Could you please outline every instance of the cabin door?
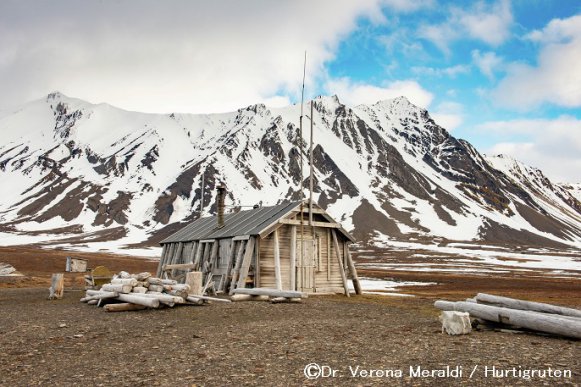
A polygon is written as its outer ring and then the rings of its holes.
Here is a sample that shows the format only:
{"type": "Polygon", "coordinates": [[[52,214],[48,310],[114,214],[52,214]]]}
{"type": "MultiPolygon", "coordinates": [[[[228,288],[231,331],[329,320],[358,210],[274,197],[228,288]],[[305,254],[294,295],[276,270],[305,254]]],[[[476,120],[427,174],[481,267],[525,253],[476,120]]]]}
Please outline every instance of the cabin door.
{"type": "Polygon", "coordinates": [[[303,240],[302,242],[298,239],[296,252],[298,253],[297,260],[297,273],[296,278],[298,291],[309,292],[313,292],[315,288],[315,269],[316,263],[315,259],[316,257],[315,240],[303,240]]]}

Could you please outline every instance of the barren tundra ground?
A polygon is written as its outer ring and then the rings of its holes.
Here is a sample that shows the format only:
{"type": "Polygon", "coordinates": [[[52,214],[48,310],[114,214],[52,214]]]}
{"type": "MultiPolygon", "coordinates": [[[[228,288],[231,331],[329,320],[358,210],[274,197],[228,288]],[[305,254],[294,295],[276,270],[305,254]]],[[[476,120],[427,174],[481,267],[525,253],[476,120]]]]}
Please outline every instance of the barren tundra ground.
{"type": "MultiPolygon", "coordinates": [[[[361,271],[360,275],[403,281],[436,282],[431,286],[398,288],[398,292],[412,294],[416,297],[396,297],[369,295],[348,298],[341,296],[311,297],[299,304],[241,303],[178,307],[169,309],[107,314],[102,309],[80,303],[81,290],[68,290],[63,300],[47,301],[50,274],[64,269],[64,259],[71,252],[18,247],[1,247],[0,261],[12,264],[26,276],[2,280],[0,294],[0,384],[8,386],[20,385],[208,385],[532,385],[581,385],[581,342],[562,338],[494,331],[477,331],[465,336],[449,336],[441,333],[433,300],[441,298],[459,300],[482,291],[581,308],[581,281],[578,276],[553,277],[536,272],[526,274],[521,272],[481,275],[459,272],[361,271]],[[530,379],[511,375],[512,370],[550,370],[571,370],[571,377],[534,378],[530,379]],[[335,376],[308,380],[303,371],[309,363],[318,363],[327,372],[335,371],[335,376]],[[452,370],[462,370],[460,377],[438,377],[438,372],[448,367],[452,370]],[[419,368],[435,376],[410,375],[410,366],[415,373],[419,368]],[[497,378],[490,371],[492,367],[509,373],[497,378]],[[364,376],[373,370],[378,370],[388,376],[364,376]]],[[[146,259],[102,254],[72,254],[88,258],[91,266],[104,264],[114,270],[142,271],[155,269],[156,263],[146,259]]],[[[69,289],[72,277],[67,273],[69,289]]]]}

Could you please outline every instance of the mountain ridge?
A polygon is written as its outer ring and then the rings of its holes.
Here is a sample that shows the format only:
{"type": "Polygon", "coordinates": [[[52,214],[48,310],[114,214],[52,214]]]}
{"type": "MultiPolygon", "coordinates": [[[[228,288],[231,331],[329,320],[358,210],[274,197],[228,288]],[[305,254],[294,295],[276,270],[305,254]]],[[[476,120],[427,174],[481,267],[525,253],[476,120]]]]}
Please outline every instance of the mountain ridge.
{"type": "MultiPolygon", "coordinates": [[[[300,104],[277,109],[255,104],[232,112],[209,114],[160,114],[131,112],[102,103],[96,105],[55,92],[0,117],[0,129],[6,139],[0,147],[0,172],[7,183],[0,192],[0,243],[12,243],[16,236],[24,240],[43,241],[33,235],[43,232],[56,242],[111,245],[112,240],[121,245],[154,243],[176,227],[199,216],[201,173],[205,171],[204,214],[214,213],[214,188],[218,182],[226,182],[230,208],[259,203],[266,205],[299,198],[300,153],[304,161],[303,179],[308,175],[308,147],[309,119],[305,116],[302,146],[298,147],[300,104]]],[[[337,96],[314,98],[314,143],[315,199],[364,243],[391,240],[417,240],[429,243],[440,240],[455,240],[581,248],[581,206],[575,185],[553,184],[541,171],[513,160],[482,155],[468,142],[454,137],[431,118],[428,111],[412,104],[404,97],[351,107],[342,104],[337,96]]]]}

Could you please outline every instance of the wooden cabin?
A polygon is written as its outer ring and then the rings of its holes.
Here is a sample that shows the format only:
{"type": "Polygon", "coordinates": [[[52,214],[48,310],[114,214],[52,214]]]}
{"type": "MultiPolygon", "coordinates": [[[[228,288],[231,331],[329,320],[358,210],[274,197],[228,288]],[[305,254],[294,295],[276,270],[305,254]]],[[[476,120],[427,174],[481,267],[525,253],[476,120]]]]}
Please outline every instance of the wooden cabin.
{"type": "Polygon", "coordinates": [[[179,275],[179,268],[203,272],[205,283],[213,281],[216,293],[232,293],[234,289],[243,287],[270,288],[282,290],[295,290],[307,293],[341,293],[349,295],[347,280],[353,281],[353,286],[357,294],[361,292],[357,275],[349,250],[349,244],[355,240],[345,229],[317,205],[313,205],[311,225],[309,222],[309,205],[293,202],[227,214],[223,213],[224,192],[218,192],[218,215],[198,219],[162,241],[162,255],[157,273],[160,277],[168,264],[174,276],[179,275]]]}

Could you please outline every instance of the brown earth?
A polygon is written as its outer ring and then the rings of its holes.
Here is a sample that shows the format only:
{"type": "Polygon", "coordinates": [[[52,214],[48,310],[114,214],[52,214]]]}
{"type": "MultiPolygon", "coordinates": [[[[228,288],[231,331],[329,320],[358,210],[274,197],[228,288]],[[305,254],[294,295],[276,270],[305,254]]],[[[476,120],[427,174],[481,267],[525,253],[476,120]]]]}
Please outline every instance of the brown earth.
{"type": "Polygon", "coordinates": [[[0,294],[0,385],[168,385],[172,386],[201,385],[461,385],[581,385],[581,342],[563,338],[493,331],[475,331],[465,336],[449,336],[441,333],[438,312],[432,305],[435,298],[461,299],[482,291],[581,307],[581,281],[573,279],[489,277],[452,274],[392,272],[387,277],[405,280],[439,282],[437,286],[405,288],[417,296],[404,298],[368,295],[347,298],[343,296],[311,297],[300,304],[274,304],[259,302],[190,306],[109,314],[99,308],[80,303],[81,291],[67,290],[62,300],[47,301],[50,272],[62,271],[66,255],[88,258],[90,266],[104,264],[114,270],[137,272],[155,270],[155,263],[144,259],[103,254],[86,254],[27,248],[0,248],[0,262],[10,263],[26,276],[17,283],[4,284],[0,294]],[[503,378],[485,377],[485,367],[500,370],[571,370],[571,378],[533,378],[529,380],[509,375],[503,378]],[[462,367],[462,377],[410,377],[410,367],[428,370],[462,367]],[[313,362],[336,370],[335,376],[309,381],[304,373],[305,366],[313,362]],[[350,372],[358,366],[362,370],[391,370],[393,377],[353,377],[350,372]]]}

